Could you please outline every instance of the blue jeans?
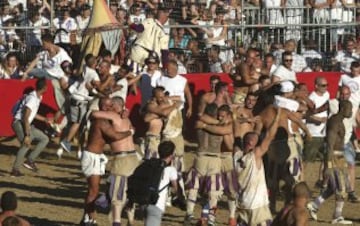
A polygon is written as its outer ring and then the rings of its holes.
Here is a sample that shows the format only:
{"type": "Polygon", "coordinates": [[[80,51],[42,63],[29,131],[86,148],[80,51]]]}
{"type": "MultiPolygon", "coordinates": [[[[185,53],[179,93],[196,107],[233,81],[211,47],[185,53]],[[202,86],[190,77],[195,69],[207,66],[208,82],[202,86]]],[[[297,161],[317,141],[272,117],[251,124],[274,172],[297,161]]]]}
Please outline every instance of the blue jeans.
{"type": "Polygon", "coordinates": [[[344,157],[346,161],[349,165],[353,166],[355,165],[355,161],[356,155],[353,145],[350,140],[349,142],[344,145],[344,157]]]}
{"type": "Polygon", "coordinates": [[[55,79],[54,77],[49,74],[46,70],[38,68],[36,68],[32,69],[29,73],[30,78],[31,77],[40,78],[45,78],[51,80],[55,79]]]}

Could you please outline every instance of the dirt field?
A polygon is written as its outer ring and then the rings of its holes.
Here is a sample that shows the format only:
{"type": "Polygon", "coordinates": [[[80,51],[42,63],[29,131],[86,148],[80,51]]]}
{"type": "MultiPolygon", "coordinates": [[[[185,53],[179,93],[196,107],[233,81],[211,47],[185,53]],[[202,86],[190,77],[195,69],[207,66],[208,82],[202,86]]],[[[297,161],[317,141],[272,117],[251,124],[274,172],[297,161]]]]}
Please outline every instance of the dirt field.
{"type": "MultiPolygon", "coordinates": [[[[11,178],[9,175],[18,147],[18,142],[14,139],[4,138],[0,140],[0,194],[9,189],[13,191],[19,196],[19,205],[18,212],[29,220],[33,225],[42,226],[78,225],[82,217],[83,211],[83,201],[86,191],[86,185],[85,180],[80,170],[80,166],[79,162],[75,156],[75,152],[71,154],[65,154],[63,158],[58,161],[55,151],[56,145],[53,143],[48,145],[48,147],[41,155],[37,162],[40,170],[38,173],[34,173],[24,168],[21,169],[25,176],[20,178],[11,178]]],[[[182,211],[170,206],[164,215],[162,225],[175,226],[182,225],[185,213],[182,211]]],[[[311,222],[311,225],[330,225],[330,221],[334,206],[334,198],[332,197],[323,205],[318,214],[319,222],[311,222]]],[[[360,204],[353,204],[346,201],[343,215],[347,218],[353,220],[355,225],[360,225],[360,204]]],[[[318,195],[318,190],[313,188],[318,172],[318,162],[307,168],[306,178],[312,189],[314,197],[318,195]]],[[[218,225],[226,225],[228,216],[227,205],[224,197],[224,201],[220,202],[217,214],[217,219],[218,225]]],[[[98,225],[103,226],[110,225],[108,221],[107,214],[103,211],[98,214],[98,225]]],[[[190,150],[186,155],[186,162],[189,164],[192,160],[193,154],[190,150]]],[[[359,178],[357,178],[357,193],[360,194],[360,189],[359,178]]],[[[199,206],[197,206],[195,216],[199,217],[199,206]]],[[[138,219],[136,225],[143,225],[142,220],[138,219]]],[[[281,202],[277,207],[281,209],[281,202]]],[[[356,174],[360,173],[358,168],[356,174]]]]}

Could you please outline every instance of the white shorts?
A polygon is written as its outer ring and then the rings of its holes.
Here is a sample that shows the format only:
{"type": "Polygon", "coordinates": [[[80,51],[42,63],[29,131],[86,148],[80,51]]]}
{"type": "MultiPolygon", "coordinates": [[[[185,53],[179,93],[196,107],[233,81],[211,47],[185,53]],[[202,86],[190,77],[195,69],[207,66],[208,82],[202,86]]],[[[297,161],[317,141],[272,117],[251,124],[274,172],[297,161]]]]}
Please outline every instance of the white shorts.
{"type": "Polygon", "coordinates": [[[87,151],[83,151],[81,162],[81,165],[82,171],[86,177],[89,177],[93,175],[104,175],[105,173],[105,168],[108,161],[107,157],[103,154],[98,154],[87,151]]]}

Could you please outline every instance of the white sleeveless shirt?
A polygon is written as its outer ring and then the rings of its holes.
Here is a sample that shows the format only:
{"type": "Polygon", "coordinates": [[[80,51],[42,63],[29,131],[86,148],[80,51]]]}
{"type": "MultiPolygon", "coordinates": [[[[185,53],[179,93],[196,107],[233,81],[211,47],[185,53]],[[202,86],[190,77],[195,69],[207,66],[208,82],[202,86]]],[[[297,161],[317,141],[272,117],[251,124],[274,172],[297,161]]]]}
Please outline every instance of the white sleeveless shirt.
{"type": "Polygon", "coordinates": [[[251,152],[244,155],[241,159],[242,163],[242,167],[238,173],[238,181],[240,185],[241,189],[241,194],[239,198],[239,204],[240,208],[245,209],[254,209],[265,206],[269,205],[268,193],[265,178],[265,173],[263,164],[261,162],[261,167],[258,169],[256,166],[255,153],[251,152]]]}

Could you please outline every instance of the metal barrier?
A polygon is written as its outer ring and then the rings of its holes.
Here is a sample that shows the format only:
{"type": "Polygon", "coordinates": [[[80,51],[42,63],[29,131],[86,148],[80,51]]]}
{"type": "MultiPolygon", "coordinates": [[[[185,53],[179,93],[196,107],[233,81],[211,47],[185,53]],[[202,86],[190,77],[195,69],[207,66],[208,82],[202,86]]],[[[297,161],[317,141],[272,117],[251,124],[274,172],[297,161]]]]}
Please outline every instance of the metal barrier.
{"type": "Polygon", "coordinates": [[[357,36],[356,29],[360,24],[356,20],[358,15],[357,8],[354,6],[345,8],[330,8],[316,9],[308,7],[289,7],[285,8],[279,7],[264,8],[256,7],[246,7],[243,9],[244,19],[241,23],[243,26],[241,30],[241,40],[246,47],[256,40],[260,46],[264,47],[269,44],[274,43],[283,43],[285,40],[294,39],[299,42],[301,48],[306,40],[311,39],[316,41],[319,51],[325,52],[337,50],[339,42],[343,41],[343,38],[348,35],[357,36]]]}

